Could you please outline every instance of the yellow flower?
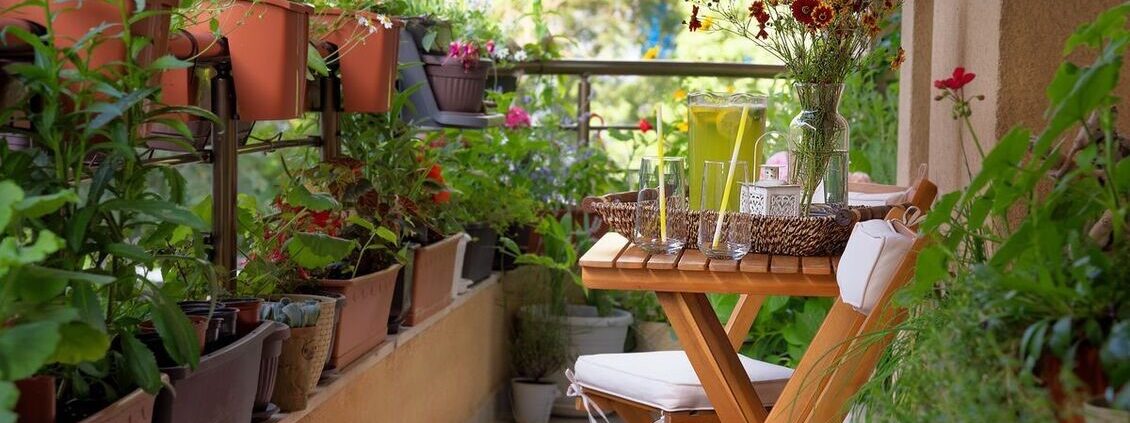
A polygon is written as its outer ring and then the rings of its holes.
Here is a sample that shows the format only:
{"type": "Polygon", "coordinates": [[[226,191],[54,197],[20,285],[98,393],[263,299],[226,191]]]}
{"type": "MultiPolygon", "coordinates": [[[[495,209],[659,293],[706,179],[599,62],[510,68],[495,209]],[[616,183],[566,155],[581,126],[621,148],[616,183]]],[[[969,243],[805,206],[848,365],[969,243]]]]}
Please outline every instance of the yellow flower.
{"type": "Polygon", "coordinates": [[[688,132],[689,130],[689,124],[685,121],[683,121],[676,124],[676,127],[679,132],[688,132]]]}
{"type": "Polygon", "coordinates": [[[713,18],[711,16],[707,16],[704,20],[703,18],[701,29],[704,30],[710,30],[714,22],[713,18]]]}
{"type": "Polygon", "coordinates": [[[730,85],[726,87],[726,92],[730,94],[732,94],[736,91],[736,87],[734,85],[730,85]]]}
{"type": "Polygon", "coordinates": [[[674,100],[677,101],[682,101],[686,98],[687,94],[687,93],[684,89],[680,88],[673,93],[674,100]]]}
{"type": "Polygon", "coordinates": [[[652,60],[658,57],[661,48],[657,45],[650,48],[644,53],[643,58],[645,60],[652,60]]]}

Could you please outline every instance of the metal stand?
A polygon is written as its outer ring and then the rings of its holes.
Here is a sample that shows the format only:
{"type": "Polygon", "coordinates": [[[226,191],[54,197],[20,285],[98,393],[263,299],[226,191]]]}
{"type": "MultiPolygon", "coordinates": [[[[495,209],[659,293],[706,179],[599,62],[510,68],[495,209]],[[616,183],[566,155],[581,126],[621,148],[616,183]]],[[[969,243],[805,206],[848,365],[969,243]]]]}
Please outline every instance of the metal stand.
{"type": "Polygon", "coordinates": [[[236,122],[238,118],[234,110],[235,105],[230,63],[220,63],[215,66],[216,74],[212,81],[212,110],[223,124],[212,130],[213,203],[212,210],[213,229],[211,233],[213,262],[218,268],[219,279],[229,290],[235,287],[237,225],[236,210],[238,183],[237,175],[238,161],[236,122]]]}
{"type": "Polygon", "coordinates": [[[320,78],[321,108],[322,150],[323,160],[332,160],[342,156],[339,134],[339,94],[340,86],[339,79],[336,75],[336,69],[331,69],[329,76],[320,78]]]}

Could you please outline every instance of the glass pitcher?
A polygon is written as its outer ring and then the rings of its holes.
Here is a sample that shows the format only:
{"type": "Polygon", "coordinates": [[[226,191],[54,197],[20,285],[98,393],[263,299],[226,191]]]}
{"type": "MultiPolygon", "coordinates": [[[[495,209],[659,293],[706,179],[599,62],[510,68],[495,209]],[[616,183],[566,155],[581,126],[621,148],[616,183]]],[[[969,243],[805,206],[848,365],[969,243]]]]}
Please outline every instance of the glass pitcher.
{"type": "MultiPolygon", "coordinates": [[[[690,187],[689,203],[693,210],[701,210],[702,195],[700,181],[702,181],[704,165],[708,161],[730,161],[741,118],[743,108],[749,107],[745,131],[737,160],[756,166],[763,162],[761,148],[756,148],[757,140],[765,133],[768,99],[764,96],[742,93],[735,94],[715,93],[693,93],[688,96],[689,132],[688,164],[690,187]]],[[[736,211],[739,207],[739,187],[736,183],[732,188],[729,208],[736,211]]]]}

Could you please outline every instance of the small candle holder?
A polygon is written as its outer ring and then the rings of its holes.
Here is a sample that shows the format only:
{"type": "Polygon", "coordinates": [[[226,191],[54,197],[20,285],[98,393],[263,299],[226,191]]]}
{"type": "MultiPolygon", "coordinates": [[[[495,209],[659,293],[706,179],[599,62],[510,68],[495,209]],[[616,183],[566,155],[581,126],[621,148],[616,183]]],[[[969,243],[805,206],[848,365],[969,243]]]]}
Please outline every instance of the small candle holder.
{"type": "Polygon", "coordinates": [[[787,184],[780,179],[780,165],[761,165],[760,180],[753,183],[742,183],[741,188],[741,211],[755,215],[791,217],[799,216],[802,191],[800,185],[787,184]]]}

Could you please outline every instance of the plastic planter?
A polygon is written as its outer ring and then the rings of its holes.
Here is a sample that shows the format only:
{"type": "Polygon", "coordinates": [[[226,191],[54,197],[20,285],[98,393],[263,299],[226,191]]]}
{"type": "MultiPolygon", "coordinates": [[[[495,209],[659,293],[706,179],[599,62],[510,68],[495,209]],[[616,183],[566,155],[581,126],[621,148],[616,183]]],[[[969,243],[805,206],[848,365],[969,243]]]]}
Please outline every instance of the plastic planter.
{"type": "Polygon", "coordinates": [[[218,18],[220,32],[226,37],[231,57],[233,80],[238,97],[236,108],[240,120],[248,121],[298,118],[304,112],[305,104],[309,16],[313,9],[310,5],[282,0],[237,0],[218,11],[210,10],[195,18],[191,32],[209,32],[211,17],[218,18]]]}
{"type": "Polygon", "coordinates": [[[490,276],[495,255],[498,235],[495,231],[488,226],[481,224],[471,224],[466,229],[467,234],[472,237],[472,241],[467,245],[462,269],[462,277],[475,282],[481,281],[490,276]]]}
{"type": "Polygon", "coordinates": [[[471,113],[477,113],[482,112],[483,100],[486,88],[486,79],[492,63],[488,60],[480,60],[478,64],[469,68],[465,68],[461,60],[434,55],[424,55],[423,59],[428,80],[433,92],[439,109],[443,111],[471,113]]]}
{"type": "Polygon", "coordinates": [[[452,302],[451,292],[456,262],[456,252],[464,233],[459,233],[427,246],[421,247],[415,250],[414,268],[411,286],[411,304],[405,318],[405,324],[411,326],[416,325],[440,311],[452,302]]]}
{"type": "Polygon", "coordinates": [[[16,381],[15,384],[20,393],[15,409],[19,422],[38,423],[53,423],[55,419],[56,408],[55,393],[55,380],[53,376],[40,375],[16,381]]]}
{"type": "Polygon", "coordinates": [[[290,337],[290,328],[280,323],[275,332],[268,336],[263,345],[260,365],[258,382],[254,404],[253,422],[259,422],[268,420],[279,411],[279,407],[271,402],[275,388],[280,356],[284,341],[290,337]]]}
{"type": "Polygon", "coordinates": [[[256,298],[235,298],[219,300],[226,307],[238,309],[238,313],[236,317],[236,333],[242,335],[259,326],[260,320],[260,308],[263,300],[256,298]]]}
{"type": "MultiPolygon", "coordinates": [[[[155,396],[144,391],[139,388],[128,394],[99,412],[84,419],[79,423],[134,423],[147,422],[152,421],[155,401],[155,396]]],[[[169,377],[162,375],[162,379],[167,382],[169,377]]]]}
{"type": "Polygon", "coordinates": [[[394,20],[392,28],[386,28],[379,22],[377,14],[364,11],[344,11],[334,7],[316,13],[314,25],[325,34],[320,40],[331,43],[338,49],[327,60],[337,62],[340,70],[343,99],[343,109],[347,112],[382,113],[390,110],[392,90],[397,76],[397,55],[400,30],[403,26],[402,22],[394,20]],[[374,31],[358,22],[363,19],[368,21],[374,31]]]}
{"type": "Polygon", "coordinates": [[[319,280],[320,288],[345,295],[347,301],[341,312],[341,318],[335,333],[335,345],[331,354],[330,365],[338,369],[344,368],[381,343],[387,335],[387,321],[391,307],[393,290],[400,265],[394,265],[382,271],[347,280],[319,280]]]}
{"type": "Polygon", "coordinates": [[[152,423],[246,423],[251,420],[258,380],[263,345],[267,337],[286,326],[272,322],[264,322],[252,331],[229,345],[202,357],[199,366],[194,371],[182,366],[162,368],[162,372],[170,376],[172,390],[167,388],[158,393],[152,423]]]}

